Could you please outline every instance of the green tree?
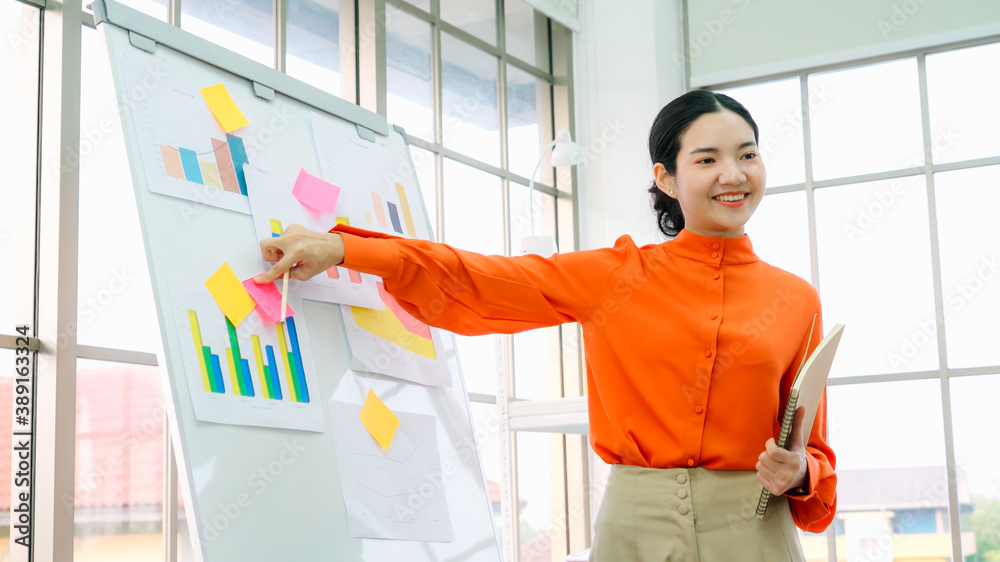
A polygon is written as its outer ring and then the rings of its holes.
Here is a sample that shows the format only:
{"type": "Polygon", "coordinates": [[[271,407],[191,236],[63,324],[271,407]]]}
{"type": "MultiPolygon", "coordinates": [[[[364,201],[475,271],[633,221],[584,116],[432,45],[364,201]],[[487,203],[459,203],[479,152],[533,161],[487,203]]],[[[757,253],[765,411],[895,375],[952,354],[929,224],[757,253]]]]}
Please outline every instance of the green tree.
{"type": "Polygon", "coordinates": [[[974,502],[974,510],[971,516],[971,527],[975,535],[976,540],[978,559],[983,562],[1000,562],[1000,500],[983,497],[977,497],[974,502]]]}

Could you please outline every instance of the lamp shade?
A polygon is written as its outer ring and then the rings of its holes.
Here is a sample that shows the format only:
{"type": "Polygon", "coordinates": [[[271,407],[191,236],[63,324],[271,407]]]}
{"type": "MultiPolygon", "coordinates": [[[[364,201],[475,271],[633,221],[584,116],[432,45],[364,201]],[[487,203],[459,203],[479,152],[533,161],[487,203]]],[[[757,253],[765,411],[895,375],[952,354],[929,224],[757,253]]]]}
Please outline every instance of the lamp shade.
{"type": "Polygon", "coordinates": [[[552,151],[552,166],[556,167],[577,165],[586,162],[586,156],[584,148],[580,145],[572,141],[568,129],[560,129],[555,140],[555,145],[552,151]]]}

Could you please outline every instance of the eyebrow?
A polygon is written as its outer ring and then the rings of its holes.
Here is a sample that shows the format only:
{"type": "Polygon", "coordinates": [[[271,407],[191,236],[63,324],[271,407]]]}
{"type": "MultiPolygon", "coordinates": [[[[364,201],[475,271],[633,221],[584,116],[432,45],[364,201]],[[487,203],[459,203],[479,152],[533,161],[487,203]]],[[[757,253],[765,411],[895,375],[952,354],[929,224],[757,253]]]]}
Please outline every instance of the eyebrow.
{"type": "MultiPolygon", "coordinates": [[[[695,148],[688,153],[692,155],[699,153],[716,153],[720,151],[715,148],[705,147],[707,148],[695,148]]],[[[737,147],[738,150],[749,147],[756,146],[756,143],[753,141],[748,141],[743,143],[737,147]]]]}

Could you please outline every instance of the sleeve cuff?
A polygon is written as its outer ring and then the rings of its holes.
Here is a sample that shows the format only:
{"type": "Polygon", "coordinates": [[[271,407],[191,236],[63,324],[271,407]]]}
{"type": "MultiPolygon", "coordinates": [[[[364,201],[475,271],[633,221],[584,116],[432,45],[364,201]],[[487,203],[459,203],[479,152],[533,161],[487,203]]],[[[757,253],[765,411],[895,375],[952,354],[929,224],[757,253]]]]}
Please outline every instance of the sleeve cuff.
{"type": "Polygon", "coordinates": [[[383,235],[353,228],[347,229],[338,227],[331,230],[342,235],[345,251],[344,261],[341,265],[353,270],[378,276],[384,278],[392,278],[397,274],[400,257],[397,244],[383,235]],[[369,238],[368,234],[374,235],[369,238]]]}
{"type": "Polygon", "coordinates": [[[811,499],[815,496],[819,479],[820,467],[819,461],[809,453],[807,448],[806,456],[808,481],[803,488],[807,488],[804,493],[798,495],[786,492],[785,496],[791,500],[802,501],[806,501],[811,499]]]}

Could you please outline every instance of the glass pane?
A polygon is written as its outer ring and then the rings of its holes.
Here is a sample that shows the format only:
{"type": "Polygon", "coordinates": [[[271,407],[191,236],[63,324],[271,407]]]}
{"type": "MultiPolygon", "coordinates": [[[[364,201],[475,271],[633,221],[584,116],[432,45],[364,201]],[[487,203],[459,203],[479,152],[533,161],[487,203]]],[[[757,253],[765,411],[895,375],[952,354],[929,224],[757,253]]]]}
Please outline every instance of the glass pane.
{"type": "Polygon", "coordinates": [[[514,335],[514,364],[515,396],[520,399],[547,399],[562,397],[560,332],[558,326],[523,332],[514,335]]]}
{"type": "Polygon", "coordinates": [[[504,5],[505,14],[506,48],[506,53],[549,72],[549,43],[547,19],[540,14],[536,14],[535,10],[523,0],[505,0],[504,5]]]}
{"type": "Polygon", "coordinates": [[[98,42],[102,40],[95,31],[84,28],[82,36],[82,55],[83,67],[81,101],[82,112],[80,149],[79,258],[77,339],[80,344],[153,352],[160,348],[159,333],[134,194],[108,61],[98,42]],[[112,240],[114,251],[108,251],[112,240]]]}
{"type": "Polygon", "coordinates": [[[77,363],[75,535],[74,561],[83,562],[100,562],[116,559],[156,562],[163,560],[162,516],[164,408],[160,376],[157,368],[81,360],[77,363]]]}
{"type": "Polygon", "coordinates": [[[408,135],[430,141],[434,141],[434,124],[431,65],[431,25],[397,9],[387,21],[386,53],[387,59],[386,79],[387,83],[387,107],[388,121],[404,127],[408,135]]]}
{"type": "Polygon", "coordinates": [[[909,58],[885,63],[809,76],[810,117],[814,179],[820,180],[915,167],[924,164],[919,92],[916,59],[909,58]]]}
{"type": "Polygon", "coordinates": [[[496,4],[496,0],[440,0],[440,15],[443,20],[492,45],[496,45],[497,39],[496,4]]]}
{"type": "Polygon", "coordinates": [[[750,237],[755,252],[765,262],[793,273],[806,280],[811,280],[811,272],[807,207],[805,191],[766,195],[746,227],[746,231],[750,237]]]}
{"type": "Polygon", "coordinates": [[[479,50],[443,32],[441,38],[442,60],[442,78],[443,144],[447,147],[497,167],[500,163],[500,142],[498,112],[498,65],[496,57],[479,50]]]}
{"type": "Polygon", "coordinates": [[[0,6],[0,37],[4,37],[0,55],[0,66],[3,70],[9,87],[0,88],[0,106],[9,109],[0,114],[0,129],[8,133],[0,136],[0,169],[11,171],[6,178],[9,182],[3,188],[4,204],[0,205],[0,263],[13,265],[17,274],[0,275],[0,293],[6,297],[0,300],[0,334],[12,335],[15,323],[32,323],[34,294],[33,271],[35,263],[35,212],[38,123],[37,112],[39,49],[40,32],[39,9],[16,2],[3,2],[0,6]]]}
{"type": "Polygon", "coordinates": [[[287,0],[287,7],[286,72],[294,77],[339,97],[341,93],[339,38],[340,21],[338,11],[340,0],[287,0]]]}
{"type": "Polygon", "coordinates": [[[530,199],[528,187],[510,182],[509,187],[510,209],[511,255],[521,255],[525,253],[524,246],[524,238],[532,235],[556,238],[556,213],[555,198],[550,195],[534,190],[534,197],[530,199]],[[533,204],[528,203],[533,200],[533,204]]]}
{"type": "MultiPolygon", "coordinates": [[[[4,493],[0,494],[0,520],[4,521],[3,537],[0,541],[0,560],[10,560],[10,542],[11,488],[12,446],[13,382],[15,359],[15,351],[7,349],[0,349],[0,364],[3,368],[0,372],[0,483],[3,487],[4,493]]],[[[6,7],[0,7],[0,13],[4,13],[6,7]]]]}
{"type": "Polygon", "coordinates": [[[995,232],[996,212],[990,205],[975,203],[994,200],[1000,188],[1000,165],[935,174],[935,186],[944,306],[948,365],[953,368],[1000,365],[1000,349],[995,342],[1000,341],[1000,324],[997,320],[997,313],[1000,309],[1000,241],[995,232]]]}
{"type": "Polygon", "coordinates": [[[934,163],[944,163],[1000,155],[1000,139],[994,133],[1000,126],[1000,107],[993,103],[977,103],[969,98],[984,92],[1000,92],[1000,42],[987,45],[929,55],[926,59],[930,121],[934,163]]]}
{"type": "Polygon", "coordinates": [[[423,199],[423,203],[429,220],[434,239],[438,239],[437,216],[437,208],[435,162],[435,153],[410,145],[409,150],[423,199]]]}
{"type": "Polygon", "coordinates": [[[837,456],[838,492],[838,511],[835,529],[840,537],[837,552],[848,560],[902,560],[913,559],[906,553],[921,552],[920,559],[950,560],[951,543],[940,385],[938,380],[915,381],[838,386],[828,388],[830,443],[837,456]]]}
{"type": "MultiPolygon", "coordinates": [[[[162,21],[167,21],[167,11],[166,0],[121,0],[120,3],[138,10],[146,14],[154,17],[162,21]]],[[[89,6],[89,2],[85,2],[85,6],[89,6]]]]}
{"type": "Polygon", "coordinates": [[[181,4],[182,13],[181,25],[183,29],[272,68],[274,64],[274,42],[273,3],[248,0],[184,0],[181,4]]]}
{"type": "MultiPolygon", "coordinates": [[[[750,112],[759,128],[759,148],[766,167],[768,188],[805,182],[801,91],[799,77],[795,78],[719,91],[742,103],[750,112]]],[[[823,106],[818,104],[812,111],[821,111],[823,106]]]]}
{"type": "Polygon", "coordinates": [[[496,405],[471,402],[472,417],[480,456],[484,470],[494,517],[494,523],[499,526],[501,515],[501,491],[502,469],[500,461],[499,420],[499,413],[496,405]]]}
{"type": "Polygon", "coordinates": [[[931,266],[925,180],[921,176],[819,189],[815,194],[820,282],[824,311],[824,326],[827,330],[839,321],[847,325],[830,377],[919,371],[938,368],[937,338],[931,266]]]}
{"type": "Polygon", "coordinates": [[[456,247],[485,254],[504,254],[503,204],[500,178],[447,158],[444,161],[443,177],[444,183],[444,241],[456,247]]]}
{"type": "Polygon", "coordinates": [[[498,377],[497,368],[496,335],[466,336],[456,335],[458,354],[467,392],[492,395],[496,396],[498,377]]]}
{"type": "Polygon", "coordinates": [[[562,436],[557,434],[518,432],[516,436],[517,464],[517,479],[521,560],[554,560],[553,548],[563,549],[561,545],[553,547],[553,520],[563,515],[561,508],[557,514],[552,501],[553,489],[553,482],[561,482],[562,477],[554,472],[562,470],[562,436]]]}
{"type": "Polygon", "coordinates": [[[995,440],[994,430],[1000,423],[996,407],[996,397],[1000,395],[1000,375],[955,378],[950,381],[957,476],[963,556],[965,560],[993,560],[1000,558],[1000,461],[1000,449],[994,446],[983,446],[995,440]]]}
{"type": "MultiPolygon", "coordinates": [[[[543,148],[550,144],[554,137],[551,131],[551,85],[520,69],[508,64],[507,69],[508,146],[509,171],[530,179],[543,148]]],[[[547,152],[534,180],[552,185],[551,152],[547,152]]]]}
{"type": "MultiPolygon", "coordinates": [[[[428,13],[432,12],[431,11],[431,0],[407,0],[405,3],[416,7],[421,9],[428,13]]],[[[390,5],[387,1],[387,8],[388,10],[390,5]]],[[[399,0],[401,4],[403,0],[399,0]]]]}

